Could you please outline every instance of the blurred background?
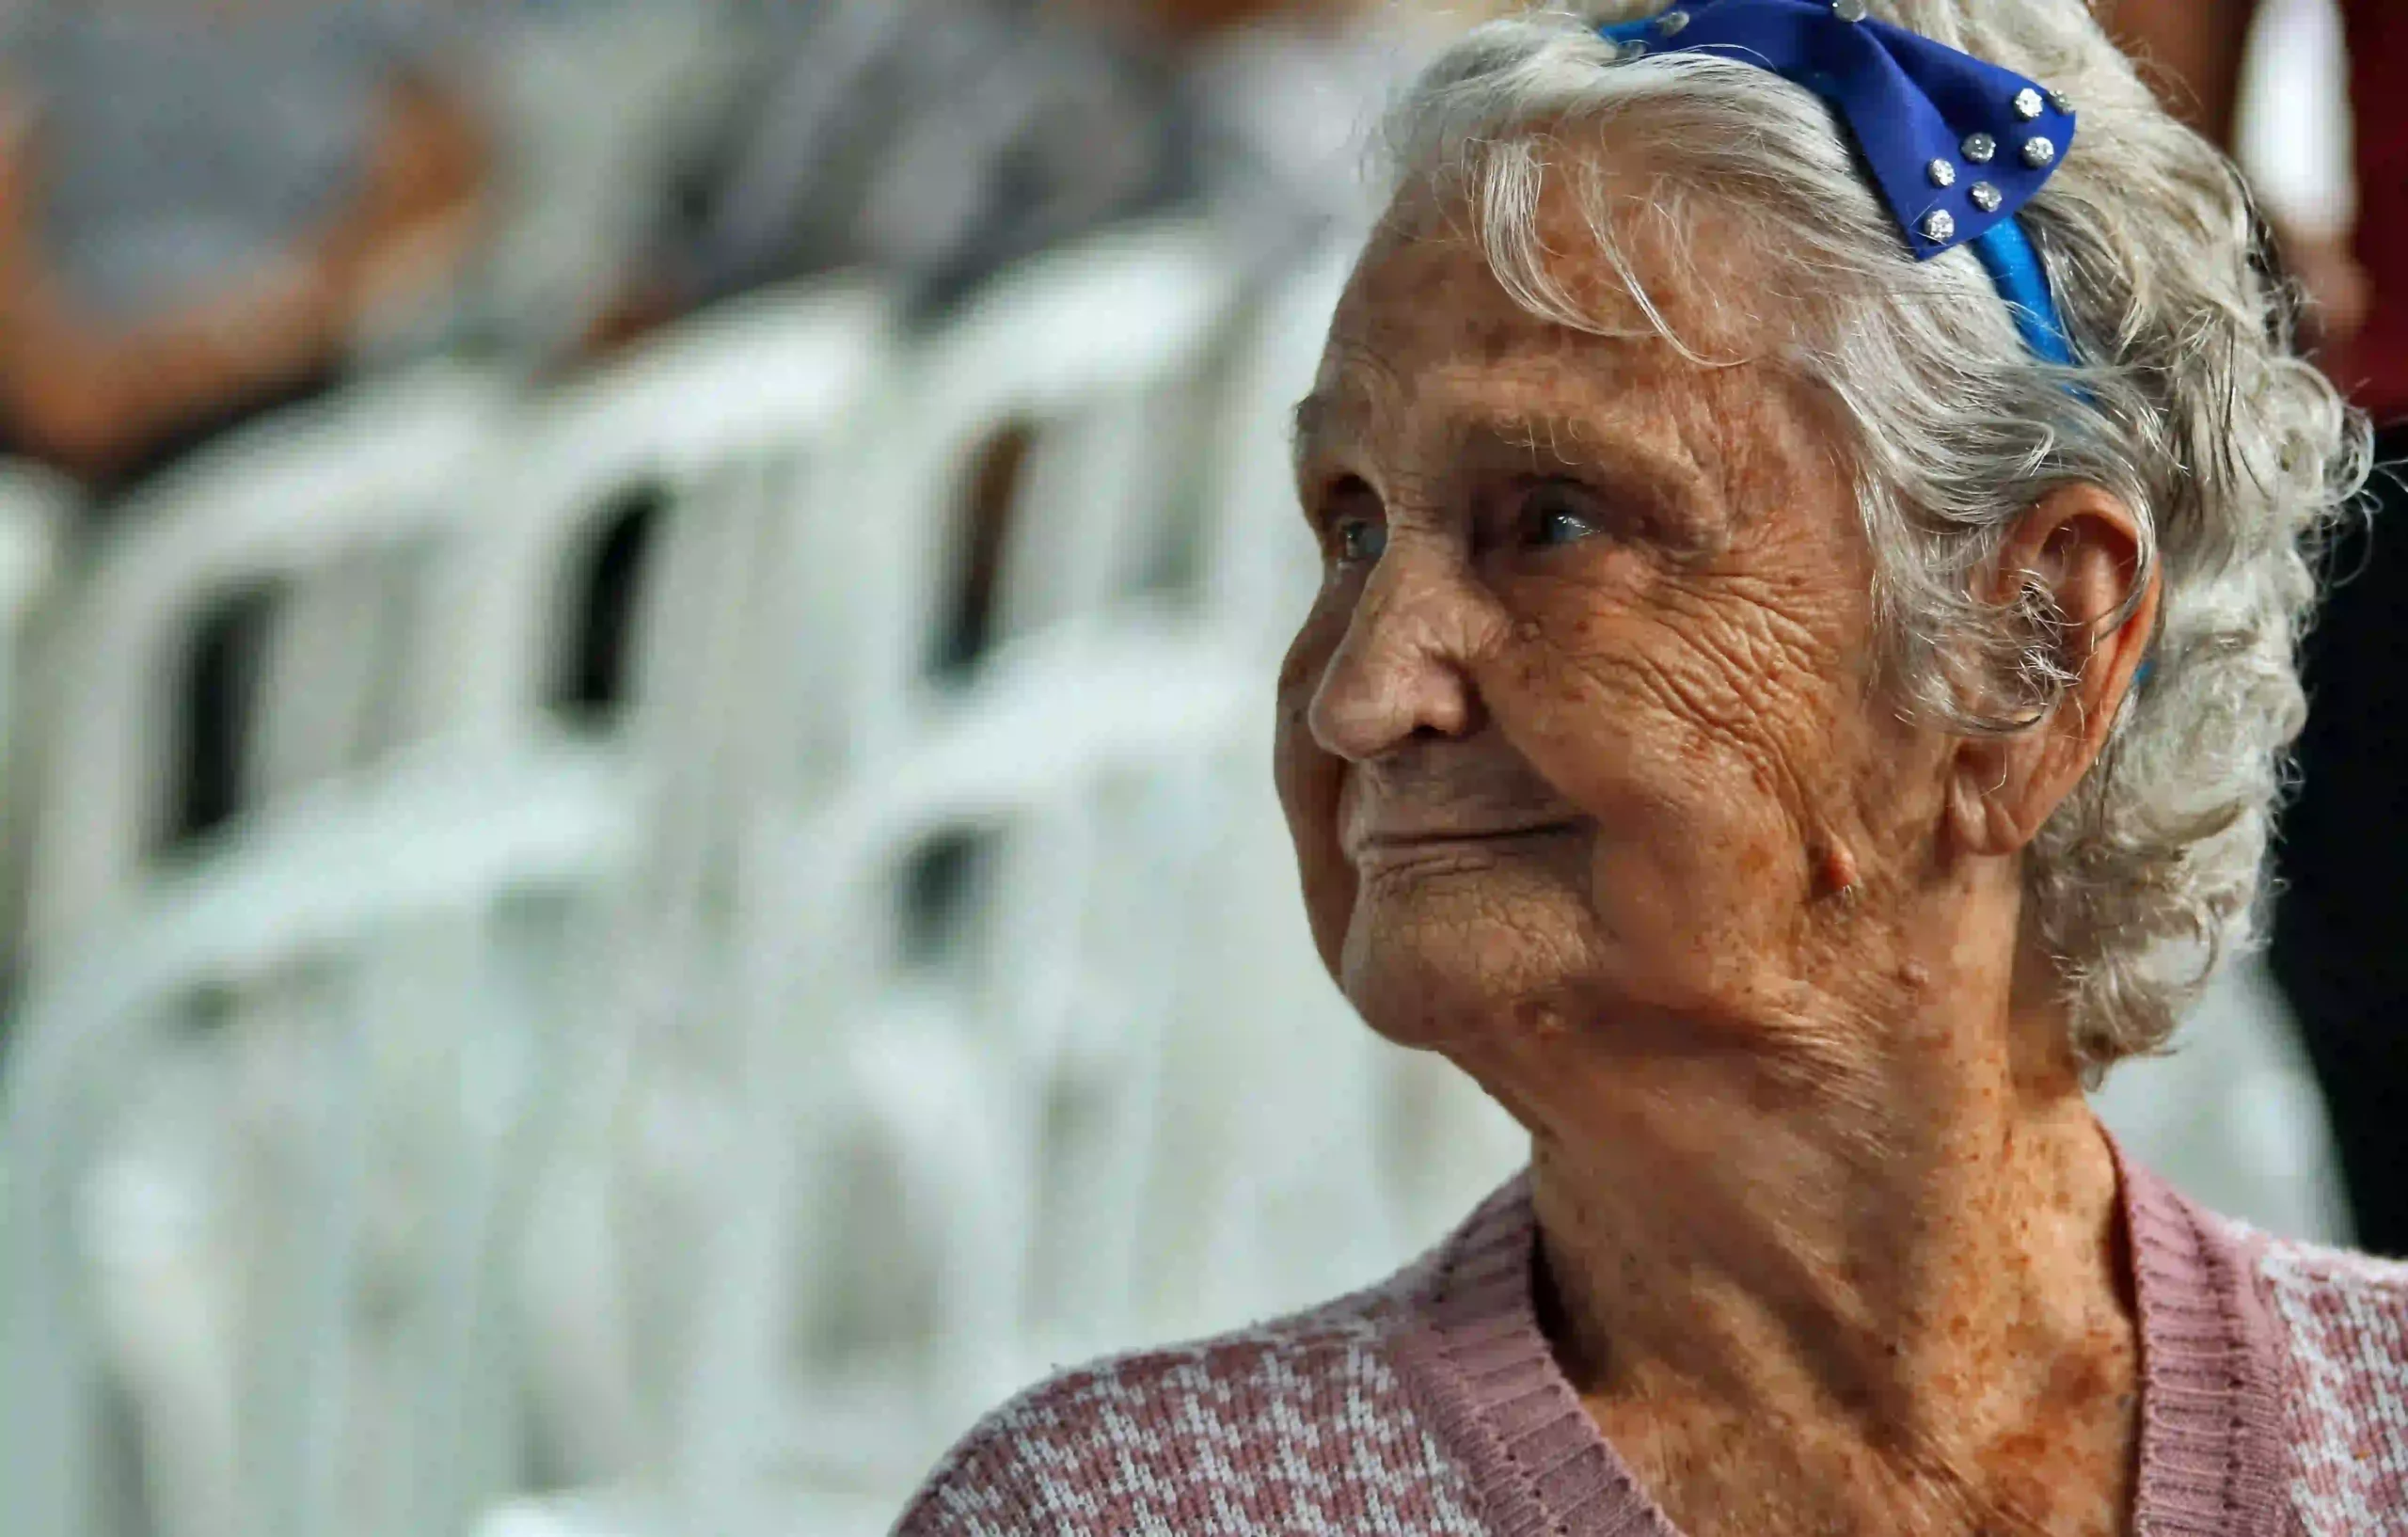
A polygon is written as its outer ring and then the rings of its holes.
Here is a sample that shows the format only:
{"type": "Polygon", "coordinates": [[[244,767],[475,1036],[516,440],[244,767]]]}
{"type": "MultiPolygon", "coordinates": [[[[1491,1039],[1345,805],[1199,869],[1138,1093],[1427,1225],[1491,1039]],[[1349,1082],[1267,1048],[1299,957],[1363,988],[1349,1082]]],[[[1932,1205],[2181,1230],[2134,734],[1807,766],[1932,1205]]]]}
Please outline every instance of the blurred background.
{"type": "MultiPolygon", "coordinates": [[[[1272,673],[1319,575],[1288,483],[1287,420],[1377,193],[1360,160],[1381,103],[1481,7],[1370,0],[817,0],[444,5],[25,1],[0,8],[0,1524],[9,1537],[697,1537],[875,1532],[975,1413],[1062,1363],[1258,1319],[1376,1279],[1443,1233],[1522,1157],[1513,1129],[1444,1066],[1382,1047],[1354,1020],[1311,954],[1267,770],[1272,673]]],[[[2322,1095],[2279,988],[2252,961],[2220,981],[2174,1057],[2119,1070],[2100,1102],[2130,1146],[2208,1202],[2284,1233],[2346,1241],[2367,1169],[2343,1181],[2322,1095]]],[[[2297,252],[2342,253],[2354,211],[2342,28],[2329,0],[2269,0],[2242,73],[2236,144],[2297,252]]]]}

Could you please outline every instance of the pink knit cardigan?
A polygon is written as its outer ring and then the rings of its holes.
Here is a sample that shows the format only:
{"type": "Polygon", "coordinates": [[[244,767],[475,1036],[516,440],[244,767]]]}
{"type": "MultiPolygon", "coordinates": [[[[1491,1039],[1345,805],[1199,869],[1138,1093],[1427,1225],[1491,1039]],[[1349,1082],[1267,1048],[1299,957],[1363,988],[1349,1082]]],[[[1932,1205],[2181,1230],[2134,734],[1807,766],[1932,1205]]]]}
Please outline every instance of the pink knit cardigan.
{"type": "MultiPolygon", "coordinates": [[[[1678,1537],[1577,1402],[1535,1322],[1530,1285],[1535,1229],[1526,1176],[1508,1184],[1434,1251],[1384,1285],[1299,1316],[1190,1345],[1143,1352],[1058,1374],[988,1418],[942,1461],[899,1520],[900,1537],[1001,1537],[1005,1534],[1446,1534],[1450,1537],[1678,1537]]],[[[2145,1537],[2408,1534],[2408,1266],[2272,1239],[2194,1207],[2159,1179],[2127,1164],[2121,1173],[2142,1332],[2143,1429],[2134,1529],[2145,1537]]]]}

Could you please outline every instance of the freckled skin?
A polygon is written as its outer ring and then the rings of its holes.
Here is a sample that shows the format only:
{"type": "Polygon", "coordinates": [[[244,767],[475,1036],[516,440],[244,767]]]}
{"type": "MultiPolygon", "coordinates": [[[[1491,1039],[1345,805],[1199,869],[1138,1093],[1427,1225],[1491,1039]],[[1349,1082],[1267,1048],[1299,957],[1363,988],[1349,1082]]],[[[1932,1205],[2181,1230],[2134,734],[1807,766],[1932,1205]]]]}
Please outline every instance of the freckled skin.
{"type": "MultiPolygon", "coordinates": [[[[2051,971],[2020,932],[2020,845],[2099,749],[2085,723],[2011,744],[1969,744],[1903,721],[1876,668],[1871,563],[1827,407],[1766,361],[1701,369],[1660,341],[1575,333],[1524,312],[1441,216],[1401,207],[1364,258],[1336,320],[1298,452],[1302,497],[1327,557],[1327,579],[1279,675],[1277,773],[1316,943],[1348,997],[1383,1035],[1449,1054],[1531,1130],[1549,1338],[1592,1415],[1681,1529],[1699,1537],[1830,1531],[2116,1533],[2128,1529],[2138,1423],[2133,1315],[2118,1261],[2113,1165],[2080,1095],[2051,971]]],[[[1677,328],[1745,350],[1746,333],[1713,336],[1700,294],[1751,284],[1745,244],[1706,229],[1692,249],[1733,252],[1708,270],[1652,271],[1645,230],[1631,231],[1642,277],[1677,328]]],[[[2063,562],[2046,572],[2075,616],[2112,609],[2128,515],[2092,496],[2063,562]]],[[[2103,721],[2138,649],[2118,630],[2088,656],[2083,704],[2103,721]]],[[[1568,212],[1548,207],[1551,250],[1581,248],[1568,212]]]]}

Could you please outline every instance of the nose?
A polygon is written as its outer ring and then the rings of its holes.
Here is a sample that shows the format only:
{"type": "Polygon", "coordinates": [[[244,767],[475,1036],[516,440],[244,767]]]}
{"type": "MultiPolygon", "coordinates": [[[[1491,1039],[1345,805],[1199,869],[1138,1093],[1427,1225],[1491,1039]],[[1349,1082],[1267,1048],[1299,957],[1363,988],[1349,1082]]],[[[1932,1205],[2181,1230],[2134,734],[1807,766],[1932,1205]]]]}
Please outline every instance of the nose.
{"type": "Polygon", "coordinates": [[[1368,578],[1343,638],[1329,660],[1307,712],[1307,726],[1322,750],[1353,763],[1376,759],[1418,737],[1465,738],[1479,728],[1484,714],[1468,665],[1485,626],[1479,599],[1442,551],[1418,548],[1400,539],[1390,546],[1368,578]]]}

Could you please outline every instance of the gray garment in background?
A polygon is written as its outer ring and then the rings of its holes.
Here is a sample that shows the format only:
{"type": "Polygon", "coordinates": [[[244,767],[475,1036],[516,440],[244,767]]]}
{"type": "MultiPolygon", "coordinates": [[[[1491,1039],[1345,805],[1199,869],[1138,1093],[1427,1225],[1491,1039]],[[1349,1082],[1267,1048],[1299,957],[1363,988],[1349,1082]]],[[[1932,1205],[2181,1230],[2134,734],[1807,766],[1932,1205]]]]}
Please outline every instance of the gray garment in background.
{"type": "Polygon", "coordinates": [[[1427,51],[1429,40],[1376,8],[1360,27],[1253,25],[1174,56],[1020,0],[802,0],[753,24],[749,77],[735,92],[713,148],[670,209],[657,263],[688,304],[776,280],[855,266],[898,275],[923,315],[942,309],[990,272],[1114,220],[1174,210],[1206,214],[1230,237],[1232,257],[1271,266],[1313,244],[1332,223],[1361,225],[1370,208],[1359,153],[1368,125],[1427,51]]]}
{"type": "Polygon", "coordinates": [[[1111,218],[1177,199],[1191,159],[1180,151],[1166,71],[1085,28],[1045,19],[1022,0],[821,0],[745,17],[752,68],[736,91],[710,152],[689,171],[682,205],[671,208],[659,263],[689,302],[699,302],[782,278],[851,266],[895,273],[914,289],[949,293],[981,273],[1111,218]]]}
{"type": "Polygon", "coordinates": [[[88,17],[54,9],[19,22],[0,50],[10,78],[31,90],[40,175],[39,235],[76,305],[113,321],[133,322],[207,295],[261,270],[314,228],[337,217],[363,180],[390,79],[426,58],[428,28],[385,10],[341,6],[267,23],[199,24],[88,17]]]}

